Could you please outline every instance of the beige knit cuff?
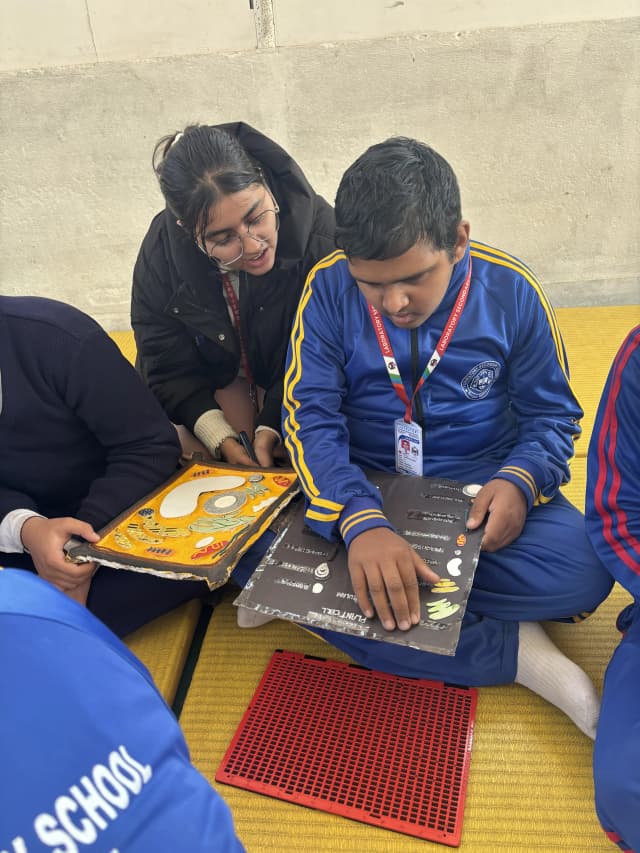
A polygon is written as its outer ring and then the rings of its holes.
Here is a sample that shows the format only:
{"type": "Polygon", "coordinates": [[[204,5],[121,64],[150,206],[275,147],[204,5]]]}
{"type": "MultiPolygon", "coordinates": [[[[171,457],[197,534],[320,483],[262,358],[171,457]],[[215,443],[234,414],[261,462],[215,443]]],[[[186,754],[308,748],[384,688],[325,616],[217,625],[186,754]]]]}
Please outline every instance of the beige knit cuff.
{"type": "Polygon", "coordinates": [[[262,431],[268,431],[274,435],[277,440],[276,445],[282,443],[282,438],[279,432],[273,428],[267,425],[258,425],[255,431],[256,435],[262,431]]]}
{"type": "Polygon", "coordinates": [[[219,409],[212,409],[204,412],[197,420],[194,426],[194,433],[199,440],[206,446],[209,451],[216,459],[220,459],[220,454],[219,450],[220,446],[227,438],[231,437],[238,438],[237,434],[231,426],[226,420],[223,412],[219,409]]]}

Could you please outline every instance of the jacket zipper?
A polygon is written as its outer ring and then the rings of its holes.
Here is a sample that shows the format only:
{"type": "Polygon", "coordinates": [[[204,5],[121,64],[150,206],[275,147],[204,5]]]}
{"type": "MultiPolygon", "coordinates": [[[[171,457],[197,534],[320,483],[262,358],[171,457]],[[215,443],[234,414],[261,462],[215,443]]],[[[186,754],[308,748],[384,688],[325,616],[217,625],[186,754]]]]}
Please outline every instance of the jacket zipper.
{"type": "MultiPolygon", "coordinates": [[[[413,329],[410,331],[411,339],[412,376],[413,382],[411,392],[415,389],[421,375],[419,360],[418,341],[418,329],[413,329]]],[[[420,392],[415,397],[414,403],[415,419],[423,431],[425,427],[424,420],[424,412],[420,392]]]]}

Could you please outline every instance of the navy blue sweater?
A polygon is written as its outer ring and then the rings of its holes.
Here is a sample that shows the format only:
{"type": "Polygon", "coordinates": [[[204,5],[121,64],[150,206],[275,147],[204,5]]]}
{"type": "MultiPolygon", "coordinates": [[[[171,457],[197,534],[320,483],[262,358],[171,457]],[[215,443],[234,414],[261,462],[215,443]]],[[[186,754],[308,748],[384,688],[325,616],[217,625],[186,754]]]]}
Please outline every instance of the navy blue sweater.
{"type": "Polygon", "coordinates": [[[0,296],[0,519],[16,508],[32,509],[48,517],[74,516],[99,528],[174,473],[180,452],[175,430],[158,403],[106,333],[91,318],[72,307],[50,299],[0,296]]]}

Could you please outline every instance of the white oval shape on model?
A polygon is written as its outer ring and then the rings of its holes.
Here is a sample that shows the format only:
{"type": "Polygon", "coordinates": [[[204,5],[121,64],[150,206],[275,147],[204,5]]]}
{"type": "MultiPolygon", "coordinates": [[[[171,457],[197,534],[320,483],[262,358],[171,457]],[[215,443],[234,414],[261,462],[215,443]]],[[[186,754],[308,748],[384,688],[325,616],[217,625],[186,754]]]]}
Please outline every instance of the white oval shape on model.
{"type": "Polygon", "coordinates": [[[454,576],[458,576],[461,574],[460,567],[462,563],[461,559],[456,557],[448,561],[447,566],[447,570],[450,575],[454,576]]]}
{"type": "Polygon", "coordinates": [[[464,486],[462,490],[464,494],[470,497],[474,497],[478,494],[482,487],[481,485],[477,484],[469,484],[464,486]]]}
{"type": "Polygon", "coordinates": [[[164,498],[159,509],[160,514],[166,518],[175,518],[189,514],[196,509],[199,496],[206,492],[229,491],[240,487],[246,482],[244,477],[229,475],[224,476],[204,477],[180,484],[170,491],[164,498]]]}
{"type": "Polygon", "coordinates": [[[213,504],[216,508],[221,509],[236,505],[237,499],[234,495],[223,495],[213,500],[213,504]]]}

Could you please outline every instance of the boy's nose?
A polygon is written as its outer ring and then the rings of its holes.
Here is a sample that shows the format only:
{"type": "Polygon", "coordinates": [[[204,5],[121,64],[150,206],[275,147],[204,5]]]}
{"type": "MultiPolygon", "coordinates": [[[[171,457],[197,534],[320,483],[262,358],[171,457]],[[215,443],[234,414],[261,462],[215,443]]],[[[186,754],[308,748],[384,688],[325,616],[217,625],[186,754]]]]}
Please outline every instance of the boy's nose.
{"type": "Polygon", "coordinates": [[[389,286],[383,290],[382,301],[382,305],[385,313],[392,315],[402,312],[409,305],[409,299],[403,288],[395,286],[389,286]]]}

